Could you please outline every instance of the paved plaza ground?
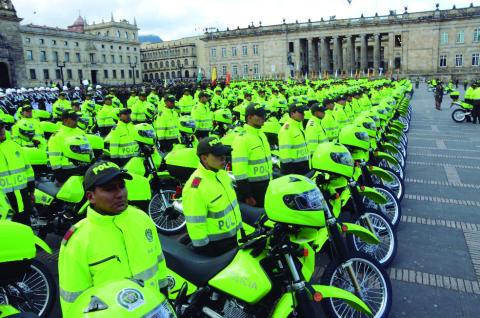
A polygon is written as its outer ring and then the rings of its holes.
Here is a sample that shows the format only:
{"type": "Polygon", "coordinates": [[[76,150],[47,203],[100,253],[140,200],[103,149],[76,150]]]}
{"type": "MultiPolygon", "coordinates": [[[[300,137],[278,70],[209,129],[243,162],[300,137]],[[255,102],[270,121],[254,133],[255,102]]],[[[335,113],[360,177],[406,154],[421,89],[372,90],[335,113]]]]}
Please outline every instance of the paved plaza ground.
{"type": "MultiPolygon", "coordinates": [[[[480,126],[469,123],[456,124],[451,120],[450,98],[445,96],[441,112],[434,109],[433,93],[427,91],[425,84],[415,91],[412,101],[413,113],[409,138],[405,185],[406,195],[402,202],[403,216],[397,232],[399,244],[397,255],[388,271],[393,285],[393,305],[390,317],[431,318],[479,317],[480,297],[480,126]]],[[[56,248],[56,254],[47,257],[39,256],[47,261],[57,277],[56,261],[58,254],[59,239],[51,237],[49,243],[56,248]]],[[[60,317],[58,301],[52,317],[60,317]]]]}

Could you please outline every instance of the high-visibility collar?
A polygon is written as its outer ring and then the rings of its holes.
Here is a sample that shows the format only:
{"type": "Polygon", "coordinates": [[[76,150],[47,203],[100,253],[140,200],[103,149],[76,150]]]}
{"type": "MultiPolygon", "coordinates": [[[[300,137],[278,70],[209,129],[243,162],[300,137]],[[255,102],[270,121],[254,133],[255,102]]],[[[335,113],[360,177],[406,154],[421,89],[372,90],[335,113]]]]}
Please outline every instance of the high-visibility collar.
{"type": "Polygon", "coordinates": [[[124,212],[122,212],[116,215],[107,215],[101,214],[96,211],[91,207],[89,206],[87,209],[87,219],[92,222],[96,224],[109,224],[114,222],[115,218],[124,212]]]}
{"type": "Polygon", "coordinates": [[[244,124],[244,127],[245,131],[252,133],[256,135],[258,135],[261,131],[261,129],[256,128],[248,124],[244,124]]]}

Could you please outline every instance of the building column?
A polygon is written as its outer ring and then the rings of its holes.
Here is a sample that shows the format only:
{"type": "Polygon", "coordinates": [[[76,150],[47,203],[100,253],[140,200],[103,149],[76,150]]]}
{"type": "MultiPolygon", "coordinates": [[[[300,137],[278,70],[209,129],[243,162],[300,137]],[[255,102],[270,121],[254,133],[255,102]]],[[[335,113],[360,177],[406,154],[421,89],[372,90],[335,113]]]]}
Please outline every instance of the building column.
{"type": "Polygon", "coordinates": [[[368,38],[366,34],[363,34],[361,35],[360,36],[361,53],[360,60],[360,67],[362,71],[366,73],[366,70],[368,66],[368,38]]]}
{"type": "Polygon", "coordinates": [[[346,70],[348,74],[353,73],[355,73],[354,72],[356,68],[355,57],[355,50],[356,52],[355,45],[355,36],[351,35],[353,36],[349,36],[345,39],[347,39],[346,46],[347,44],[347,65],[346,70]]]}
{"type": "Polygon", "coordinates": [[[374,42],[373,55],[374,73],[378,74],[380,65],[380,55],[381,39],[381,35],[379,34],[374,34],[374,42]]]}
{"type": "Polygon", "coordinates": [[[301,58],[301,39],[296,39],[298,40],[295,40],[295,62],[295,73],[298,74],[301,72],[302,63],[301,58]]]}
{"type": "Polygon", "coordinates": [[[330,38],[326,37],[322,37],[320,38],[321,48],[321,63],[322,75],[325,71],[329,72],[330,64],[330,58],[329,54],[330,44],[330,38]]]}
{"type": "Polygon", "coordinates": [[[389,71],[393,71],[394,67],[394,56],[395,38],[395,34],[393,33],[389,33],[388,36],[388,57],[386,62],[386,67],[389,71]]]}
{"type": "Polygon", "coordinates": [[[339,75],[342,69],[343,69],[342,64],[343,64],[342,51],[342,40],[340,36],[336,36],[333,38],[334,48],[333,60],[334,62],[334,72],[338,72],[339,75]]]}
{"type": "Polygon", "coordinates": [[[308,41],[308,72],[310,76],[312,73],[312,72],[316,71],[315,64],[315,45],[314,38],[309,38],[308,41]]]}

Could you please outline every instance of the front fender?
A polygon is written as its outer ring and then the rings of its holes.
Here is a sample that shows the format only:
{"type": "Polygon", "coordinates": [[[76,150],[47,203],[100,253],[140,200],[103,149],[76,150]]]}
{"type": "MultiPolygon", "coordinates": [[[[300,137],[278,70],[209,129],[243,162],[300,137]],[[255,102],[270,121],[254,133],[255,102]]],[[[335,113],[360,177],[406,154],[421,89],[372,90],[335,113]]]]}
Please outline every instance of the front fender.
{"type": "Polygon", "coordinates": [[[385,138],[389,141],[393,142],[394,143],[399,143],[400,141],[400,137],[393,133],[387,133],[386,135],[385,133],[385,138]]]}
{"type": "Polygon", "coordinates": [[[38,237],[36,236],[34,236],[34,241],[35,245],[39,246],[41,248],[46,252],[51,255],[52,251],[48,244],[44,241],[38,237]]]}
{"type": "Polygon", "coordinates": [[[372,165],[368,167],[369,172],[374,175],[375,175],[383,180],[388,182],[392,182],[393,181],[393,177],[382,168],[375,166],[372,165]]]}
{"type": "Polygon", "coordinates": [[[371,187],[364,186],[358,187],[357,185],[357,189],[359,193],[359,194],[365,196],[376,203],[382,205],[387,203],[388,202],[386,198],[379,192],[375,189],[371,187]]]}
{"type": "Polygon", "coordinates": [[[400,152],[398,148],[397,148],[392,144],[388,142],[383,142],[382,145],[383,148],[387,151],[391,152],[392,154],[396,154],[400,152]]]}
{"type": "MultiPolygon", "coordinates": [[[[356,310],[364,313],[368,315],[372,315],[372,313],[368,306],[360,299],[353,294],[349,292],[336,287],[331,286],[319,285],[310,285],[314,290],[322,295],[322,299],[331,298],[340,299],[344,301],[356,310]]],[[[283,318],[287,317],[291,314],[293,305],[293,300],[292,293],[290,292],[282,295],[280,299],[277,303],[273,312],[271,316],[273,318],[283,318]]]]}
{"type": "Polygon", "coordinates": [[[341,229],[346,227],[346,232],[352,234],[353,234],[358,237],[363,241],[369,244],[379,244],[380,242],[376,235],[369,230],[359,225],[351,223],[343,222],[342,225],[338,224],[340,231],[341,229]]]}
{"type": "Polygon", "coordinates": [[[392,156],[389,154],[385,152],[378,151],[374,153],[375,157],[379,159],[385,159],[387,161],[392,164],[398,165],[398,161],[392,156]]]}

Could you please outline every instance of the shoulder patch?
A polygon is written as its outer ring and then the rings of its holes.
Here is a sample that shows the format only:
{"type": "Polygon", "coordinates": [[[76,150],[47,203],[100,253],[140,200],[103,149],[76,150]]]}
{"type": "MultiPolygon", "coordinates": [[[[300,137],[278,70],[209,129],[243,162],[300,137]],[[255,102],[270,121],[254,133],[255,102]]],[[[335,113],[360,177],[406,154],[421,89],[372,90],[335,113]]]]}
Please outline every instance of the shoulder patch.
{"type": "Polygon", "coordinates": [[[71,226],[67,232],[65,234],[60,244],[65,246],[70,238],[72,237],[74,233],[77,229],[75,226],[71,226]]]}
{"type": "Polygon", "coordinates": [[[196,177],[192,180],[191,187],[194,188],[198,188],[200,184],[202,179],[200,177],[196,177]]]}
{"type": "Polygon", "coordinates": [[[285,129],[289,129],[289,124],[286,124],[284,125],[285,129]]]}

